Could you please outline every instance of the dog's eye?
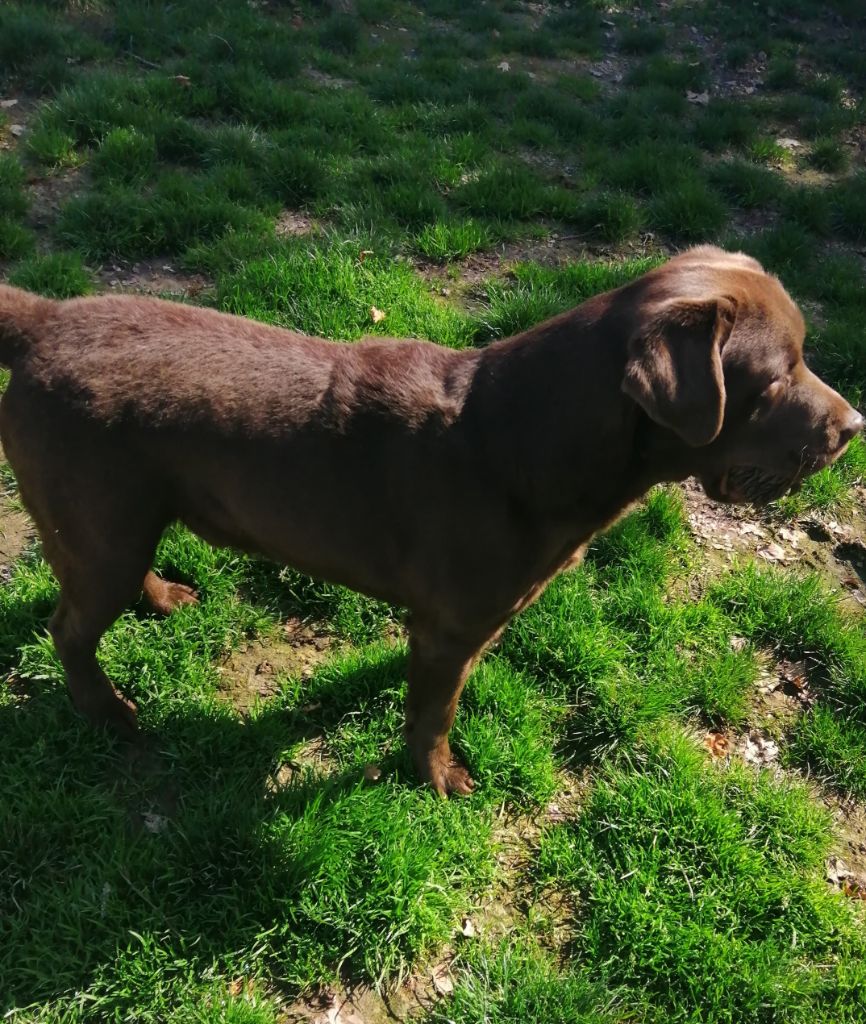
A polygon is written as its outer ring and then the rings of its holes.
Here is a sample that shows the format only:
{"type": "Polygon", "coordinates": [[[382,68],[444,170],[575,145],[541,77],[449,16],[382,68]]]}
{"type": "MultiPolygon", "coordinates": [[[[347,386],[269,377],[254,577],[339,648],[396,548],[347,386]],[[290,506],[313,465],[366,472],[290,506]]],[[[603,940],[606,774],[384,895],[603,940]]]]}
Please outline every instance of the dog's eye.
{"type": "Polygon", "coordinates": [[[785,384],[783,380],[777,379],[772,382],[762,393],[760,397],[761,404],[765,406],[772,406],[776,404],[781,397],[785,389],[785,384]]]}

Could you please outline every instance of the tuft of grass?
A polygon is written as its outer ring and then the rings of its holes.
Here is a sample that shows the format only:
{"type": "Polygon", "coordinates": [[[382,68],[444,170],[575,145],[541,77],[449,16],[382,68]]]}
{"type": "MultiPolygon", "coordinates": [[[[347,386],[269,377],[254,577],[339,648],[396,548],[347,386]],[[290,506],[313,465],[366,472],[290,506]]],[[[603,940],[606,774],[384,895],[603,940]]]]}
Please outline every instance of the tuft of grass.
{"type": "Polygon", "coordinates": [[[864,942],[856,911],[830,893],[821,875],[831,836],[830,814],[814,803],[805,787],[773,781],[768,773],[756,773],[743,766],[713,767],[692,740],[665,729],[624,764],[602,771],[577,822],[548,830],[538,857],[543,879],[568,888],[582,908],[574,950],[594,978],[649,1004],[647,1018],[669,1021],[758,1021],[775,1016],[784,1017],[791,1002],[820,1015],[830,992],[836,1006],[857,1007],[865,973],[860,963],[864,942]]]}
{"type": "Polygon", "coordinates": [[[834,227],[843,237],[857,243],[866,240],[866,172],[861,172],[834,185],[831,193],[834,227]]]}
{"type": "Polygon", "coordinates": [[[356,339],[367,334],[429,338],[443,344],[461,348],[472,340],[473,327],[469,318],[434,298],[420,277],[416,276],[406,263],[393,261],[385,254],[359,257],[363,245],[348,243],[310,249],[307,245],[286,243],[267,260],[252,261],[218,279],[218,300],[222,309],[316,335],[342,339],[356,339]],[[372,306],[386,313],[382,322],[374,323],[370,313],[372,306]]]}
{"type": "Polygon", "coordinates": [[[31,253],[35,246],[35,239],[31,231],[15,221],[0,219],[0,259],[19,259],[31,253]]]}
{"type": "Polygon", "coordinates": [[[430,1024],[520,1024],[543,1021],[547,1024],[613,1024],[622,1019],[618,995],[591,979],[588,973],[577,967],[557,965],[553,956],[528,937],[513,935],[497,944],[481,943],[470,944],[460,952],[455,963],[455,988],[448,1000],[430,1016],[430,1024]]]}
{"type": "Polygon", "coordinates": [[[643,213],[636,201],[626,194],[619,192],[602,192],[590,196],[581,201],[571,219],[589,233],[609,243],[617,244],[634,237],[643,225],[643,213]]]}
{"type": "Polygon", "coordinates": [[[704,65],[698,62],[681,61],[663,56],[655,56],[642,63],[635,66],[626,78],[626,85],[639,87],[651,85],[662,86],[683,92],[687,90],[699,91],[705,88],[708,82],[708,73],[704,65]]]}
{"type": "Polygon", "coordinates": [[[448,262],[462,259],[473,253],[490,247],[492,239],[489,229],[484,225],[470,218],[465,220],[438,221],[425,226],[415,237],[415,246],[422,255],[436,262],[448,262]]]}
{"type": "Polygon", "coordinates": [[[747,566],[721,579],[712,589],[712,597],[731,617],[738,631],[755,643],[771,646],[781,656],[795,659],[807,658],[826,704],[819,705],[819,716],[814,731],[807,715],[799,729],[796,747],[790,757],[798,763],[820,765],[822,775],[835,785],[847,788],[858,797],[866,796],[866,746],[858,746],[851,738],[866,730],[866,635],[861,622],[839,609],[838,598],[825,588],[817,576],[782,575],[747,566]],[[834,730],[827,724],[829,716],[820,710],[820,706],[832,708],[838,728],[834,730]],[[817,743],[814,749],[810,746],[810,736],[817,743]],[[837,763],[833,759],[834,750],[840,755],[837,763]]]}
{"type": "Polygon", "coordinates": [[[27,135],[25,145],[26,154],[37,163],[52,169],[71,168],[77,166],[82,159],[76,148],[74,138],[59,128],[44,125],[40,125],[27,135]]]}
{"type": "Polygon", "coordinates": [[[0,216],[12,220],[20,220],[28,211],[30,204],[29,198],[25,190],[26,176],[23,168],[17,158],[7,155],[0,155],[0,216]]]}
{"type": "Polygon", "coordinates": [[[116,128],[109,131],[103,138],[91,162],[91,170],[97,181],[131,184],[143,182],[152,176],[156,161],[156,146],[154,138],[133,128],[116,128]]]}
{"type": "Polygon", "coordinates": [[[724,196],[742,209],[761,209],[777,202],[785,192],[784,180],[773,171],[742,160],[723,160],[711,166],[708,173],[709,180],[724,196]]]}
{"type": "Polygon", "coordinates": [[[808,157],[810,164],[820,170],[836,174],[842,173],[847,169],[850,162],[849,152],[839,140],[831,137],[823,137],[815,140],[808,157]]]}
{"type": "Polygon", "coordinates": [[[88,294],[93,290],[92,278],[84,266],[80,256],[76,253],[59,251],[29,258],[17,265],[9,275],[9,283],[52,298],[65,299],[88,294]]]}
{"type": "Polygon", "coordinates": [[[796,61],[788,57],[780,56],[771,59],[765,77],[765,82],[768,87],[775,90],[794,89],[799,83],[800,77],[796,61]]]}
{"type": "Polygon", "coordinates": [[[684,241],[708,241],[718,237],[726,222],[728,214],[726,206],[721,196],[696,175],[682,178],[677,184],[657,195],[650,205],[648,211],[649,222],[656,230],[684,241]]]}
{"type": "Polygon", "coordinates": [[[647,23],[634,23],[624,27],[620,30],[618,42],[620,50],[626,53],[641,55],[656,53],[664,48],[666,37],[665,29],[659,25],[647,23]]]}
{"type": "Polygon", "coordinates": [[[555,269],[528,263],[519,264],[512,268],[513,282],[491,282],[488,286],[489,307],[479,332],[482,339],[505,337],[518,333],[554,315],[576,306],[596,294],[621,286],[655,266],[660,261],[648,258],[627,261],[604,263],[579,262],[555,269]]]}
{"type": "Polygon", "coordinates": [[[742,104],[714,98],[696,120],[693,133],[695,141],[705,150],[715,153],[732,147],[741,150],[747,147],[754,138],[758,129],[758,122],[753,112],[742,104]]]}

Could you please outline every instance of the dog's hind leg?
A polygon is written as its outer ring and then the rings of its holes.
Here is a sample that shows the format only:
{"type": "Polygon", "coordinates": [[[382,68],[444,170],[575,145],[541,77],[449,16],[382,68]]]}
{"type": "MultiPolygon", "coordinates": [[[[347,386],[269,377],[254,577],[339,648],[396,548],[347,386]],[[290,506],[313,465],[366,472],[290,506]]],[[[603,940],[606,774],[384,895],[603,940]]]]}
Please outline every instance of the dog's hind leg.
{"type": "Polygon", "coordinates": [[[100,638],[119,616],[139,596],[142,579],[152,559],[161,530],[134,531],[124,522],[122,530],[105,530],[97,546],[68,545],[69,534],[68,523],[63,542],[43,533],[43,550],[61,584],[60,602],[48,626],[64,670],[70,698],[76,710],[93,725],[107,727],[127,738],[137,730],[135,705],[116,690],[99,665],[96,654],[100,638]]]}
{"type": "Polygon", "coordinates": [[[167,615],[183,605],[198,604],[198,595],[194,589],[183,584],[170,581],[158,576],[152,571],[148,571],[142,586],[142,590],[145,598],[154,610],[160,614],[167,615]]]}

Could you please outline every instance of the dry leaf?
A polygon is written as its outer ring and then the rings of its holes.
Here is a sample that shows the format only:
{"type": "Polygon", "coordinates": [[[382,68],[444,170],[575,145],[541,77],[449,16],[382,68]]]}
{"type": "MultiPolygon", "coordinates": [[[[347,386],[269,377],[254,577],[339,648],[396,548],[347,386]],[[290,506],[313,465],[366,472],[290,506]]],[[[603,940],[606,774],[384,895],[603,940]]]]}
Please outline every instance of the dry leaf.
{"type": "Polygon", "coordinates": [[[367,256],[371,256],[375,253],[371,250],[361,250],[359,253],[359,262],[363,263],[367,256]]]}
{"type": "Polygon", "coordinates": [[[143,824],[145,829],[152,834],[159,834],[166,830],[169,823],[169,819],[162,815],[151,812],[144,812],[142,815],[143,824]]]}
{"type": "Polygon", "coordinates": [[[825,876],[828,882],[837,886],[841,885],[843,881],[851,877],[851,873],[843,859],[836,856],[830,856],[826,862],[825,869],[825,876]]]}
{"type": "Polygon", "coordinates": [[[561,822],[566,820],[566,815],[556,803],[550,803],[547,808],[547,819],[553,822],[561,822]]]}
{"type": "Polygon", "coordinates": [[[729,738],[722,733],[710,731],[704,739],[704,744],[714,759],[722,758],[728,755],[730,747],[729,738]]]}
{"type": "Polygon", "coordinates": [[[852,898],[866,901],[866,885],[860,880],[854,877],[850,877],[845,879],[842,885],[842,891],[845,896],[852,898]]]}
{"type": "Polygon", "coordinates": [[[771,764],[777,761],[779,756],[779,748],[775,741],[754,733],[747,737],[742,747],[742,756],[748,763],[758,766],[763,766],[771,764]]]}
{"type": "Polygon", "coordinates": [[[469,938],[475,937],[477,933],[475,926],[471,919],[468,916],[463,918],[461,928],[461,933],[464,937],[469,938]]]}
{"type": "Polygon", "coordinates": [[[786,552],[777,544],[772,542],[757,550],[757,554],[766,560],[773,562],[786,560],[786,552]]]}
{"type": "Polygon", "coordinates": [[[797,546],[802,535],[800,531],[789,529],[788,527],[782,526],[779,530],[779,536],[785,541],[789,543],[794,547],[797,546]]]}
{"type": "Polygon", "coordinates": [[[497,65],[498,69],[503,72],[508,72],[510,69],[510,65],[508,61],[504,60],[497,65]]]}
{"type": "Polygon", "coordinates": [[[758,525],[749,521],[747,521],[742,523],[739,529],[740,536],[752,535],[763,538],[767,534],[758,525]]]}
{"type": "Polygon", "coordinates": [[[738,635],[731,635],[729,642],[731,649],[735,652],[739,652],[746,648],[748,642],[746,638],[738,635]]]}
{"type": "Polygon", "coordinates": [[[688,102],[698,105],[707,106],[709,102],[709,95],[706,91],[698,93],[687,91],[686,95],[688,102]]]}
{"type": "Polygon", "coordinates": [[[369,311],[373,324],[378,323],[385,319],[386,313],[374,306],[371,306],[369,311]]]}
{"type": "Polygon", "coordinates": [[[440,966],[433,971],[432,976],[433,987],[437,993],[442,996],[450,995],[454,989],[454,983],[448,972],[448,968],[444,966],[440,966]]]}
{"type": "Polygon", "coordinates": [[[179,84],[185,87],[191,87],[191,80],[187,75],[177,74],[179,75],[172,76],[173,80],[179,84]]]}

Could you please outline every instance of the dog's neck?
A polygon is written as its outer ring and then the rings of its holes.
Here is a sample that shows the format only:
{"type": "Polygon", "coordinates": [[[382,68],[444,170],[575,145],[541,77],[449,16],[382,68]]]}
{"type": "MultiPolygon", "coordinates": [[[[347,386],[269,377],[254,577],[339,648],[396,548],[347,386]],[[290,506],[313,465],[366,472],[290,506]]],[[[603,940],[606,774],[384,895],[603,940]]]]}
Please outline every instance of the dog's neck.
{"type": "Polygon", "coordinates": [[[522,333],[491,345],[481,353],[466,404],[467,417],[474,430],[483,434],[484,449],[518,501],[524,497],[527,505],[563,520],[579,518],[587,535],[602,526],[664,476],[644,456],[644,449],[637,444],[637,434],[643,415],[637,406],[621,389],[627,355],[628,324],[606,294],[522,333]],[[498,406],[498,414],[485,420],[496,425],[496,436],[490,435],[480,417],[473,422],[472,414],[474,397],[483,398],[478,407],[498,406]],[[598,396],[609,396],[602,405],[598,396]]]}

